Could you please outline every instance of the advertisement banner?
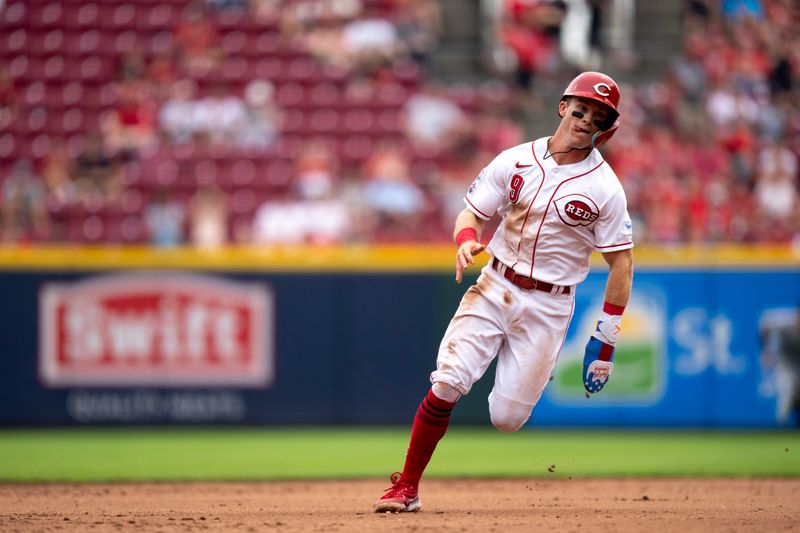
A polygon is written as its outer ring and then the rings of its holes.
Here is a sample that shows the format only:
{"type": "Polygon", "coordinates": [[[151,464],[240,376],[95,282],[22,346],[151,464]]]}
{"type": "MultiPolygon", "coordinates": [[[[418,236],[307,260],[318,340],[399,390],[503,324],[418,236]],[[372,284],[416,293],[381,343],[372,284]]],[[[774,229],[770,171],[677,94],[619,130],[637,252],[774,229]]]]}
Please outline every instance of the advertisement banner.
{"type": "Polygon", "coordinates": [[[171,386],[194,387],[266,387],[274,379],[273,335],[273,300],[271,291],[265,284],[232,282],[190,274],[137,273],[93,276],[79,281],[47,283],[41,288],[39,302],[40,323],[39,374],[42,384],[48,387],[140,387],[171,386]]]}
{"type": "MultiPolygon", "coordinates": [[[[4,344],[0,354],[0,424],[10,426],[100,424],[408,424],[427,389],[441,338],[475,272],[458,286],[450,273],[268,272],[115,271],[53,271],[0,272],[0,321],[4,328],[4,344]]],[[[637,269],[632,296],[624,314],[613,374],[604,391],[587,398],[581,380],[583,351],[602,308],[606,277],[602,268],[594,269],[576,291],[574,314],[553,376],[529,422],[534,426],[778,428],[796,423],[800,383],[800,339],[800,269],[732,268],[637,269]]],[[[453,423],[489,425],[487,398],[494,381],[491,369],[454,410],[453,423]]]]}

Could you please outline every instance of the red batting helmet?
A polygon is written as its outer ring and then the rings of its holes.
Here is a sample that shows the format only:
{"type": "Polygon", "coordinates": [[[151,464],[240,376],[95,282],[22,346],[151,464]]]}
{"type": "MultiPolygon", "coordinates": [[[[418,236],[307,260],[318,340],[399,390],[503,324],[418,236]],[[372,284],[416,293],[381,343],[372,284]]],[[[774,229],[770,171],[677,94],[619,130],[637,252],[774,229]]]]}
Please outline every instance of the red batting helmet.
{"type": "Polygon", "coordinates": [[[598,147],[608,140],[615,132],[619,125],[619,113],[618,108],[620,101],[620,93],[618,85],[612,78],[602,73],[589,71],[582,73],[573,79],[564,91],[561,100],[574,96],[590,99],[605,105],[609,110],[609,116],[603,131],[596,134],[592,144],[598,147]]]}

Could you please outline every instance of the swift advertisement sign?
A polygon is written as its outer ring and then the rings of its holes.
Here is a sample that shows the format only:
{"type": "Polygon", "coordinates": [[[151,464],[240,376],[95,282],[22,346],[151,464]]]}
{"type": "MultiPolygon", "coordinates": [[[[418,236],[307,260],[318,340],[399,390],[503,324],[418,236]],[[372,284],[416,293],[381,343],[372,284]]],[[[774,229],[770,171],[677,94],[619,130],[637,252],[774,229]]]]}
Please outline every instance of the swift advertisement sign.
{"type": "Polygon", "coordinates": [[[98,276],[75,282],[45,284],[39,294],[39,376],[44,385],[50,387],[96,386],[101,387],[184,387],[188,386],[265,387],[272,383],[274,371],[273,293],[265,284],[234,282],[211,277],[185,274],[138,273],[98,276]]]}

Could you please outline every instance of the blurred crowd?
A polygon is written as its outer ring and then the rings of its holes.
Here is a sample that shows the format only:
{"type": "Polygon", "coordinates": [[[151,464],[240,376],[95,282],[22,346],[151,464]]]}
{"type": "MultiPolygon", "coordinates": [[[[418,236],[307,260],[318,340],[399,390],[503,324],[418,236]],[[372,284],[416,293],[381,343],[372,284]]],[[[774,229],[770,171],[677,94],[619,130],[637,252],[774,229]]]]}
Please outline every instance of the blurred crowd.
{"type": "Polygon", "coordinates": [[[800,34],[795,30],[800,17],[800,5],[790,0],[692,0],[687,2],[683,23],[682,49],[677,53],[664,79],[638,87],[627,88],[622,110],[626,123],[608,147],[607,157],[624,182],[639,241],[669,243],[694,242],[763,242],[800,244],[800,203],[798,199],[798,157],[800,153],[800,34]]]}
{"type": "MultiPolygon", "coordinates": [[[[0,62],[0,133],[2,188],[3,242],[121,242],[214,247],[229,243],[447,242],[466,187],[497,152],[529,139],[531,129],[521,108],[557,104],[541,97],[554,78],[567,81],[578,70],[612,65],[598,28],[610,1],[503,0],[496,41],[515,59],[509,71],[493,69],[480,84],[438,82],[432,59],[442,40],[442,15],[437,0],[172,0],[176,13],[146,43],[132,30],[116,34],[109,81],[88,95],[88,85],[64,83],[59,97],[69,104],[60,117],[64,127],[49,135],[26,135],[51,119],[37,92],[46,90],[14,59],[0,62]],[[31,140],[23,151],[14,139],[15,131],[31,140]]],[[[682,46],[663,78],[636,85],[622,84],[622,127],[603,151],[625,186],[638,243],[793,242],[800,247],[800,203],[798,197],[800,142],[800,35],[794,29],[800,20],[800,8],[791,0],[687,0],[682,23],[682,46]]],[[[8,30],[22,27],[26,3],[11,2],[0,13],[8,30]]],[[[613,67],[623,81],[634,58],[614,56],[613,67]]],[[[116,8],[110,21],[124,27],[126,13],[116,8]]],[[[83,33],[77,46],[91,46],[91,32],[83,33]]],[[[2,46],[13,50],[13,30],[2,46]]],[[[155,8],[148,12],[150,22],[160,13],[155,8]]]]}

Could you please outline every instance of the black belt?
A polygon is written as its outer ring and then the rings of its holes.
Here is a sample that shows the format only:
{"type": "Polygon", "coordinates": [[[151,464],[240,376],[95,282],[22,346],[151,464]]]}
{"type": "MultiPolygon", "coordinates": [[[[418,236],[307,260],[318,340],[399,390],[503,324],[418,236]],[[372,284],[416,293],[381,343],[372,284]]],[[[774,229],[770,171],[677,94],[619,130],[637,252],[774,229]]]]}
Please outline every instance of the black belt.
{"type": "Polygon", "coordinates": [[[505,265],[496,258],[493,258],[491,263],[493,269],[500,273],[513,284],[525,290],[538,290],[546,292],[552,292],[554,288],[558,289],[557,294],[570,294],[571,290],[571,286],[561,286],[527,277],[516,274],[511,268],[505,265]]]}

